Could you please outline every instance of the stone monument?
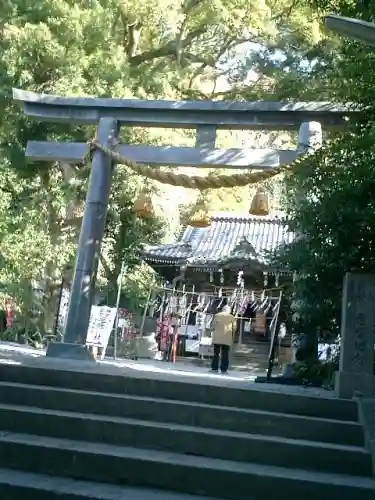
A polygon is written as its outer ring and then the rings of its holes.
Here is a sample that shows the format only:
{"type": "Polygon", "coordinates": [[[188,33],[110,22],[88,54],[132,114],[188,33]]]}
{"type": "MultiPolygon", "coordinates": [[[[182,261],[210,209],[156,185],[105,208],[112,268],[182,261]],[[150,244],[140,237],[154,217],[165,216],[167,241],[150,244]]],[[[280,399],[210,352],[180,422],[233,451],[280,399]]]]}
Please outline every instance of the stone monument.
{"type": "Polygon", "coordinates": [[[364,394],[375,394],[374,359],[375,324],[375,275],[346,273],[344,280],[342,304],[341,339],[340,361],[339,370],[336,374],[335,383],[335,391],[338,397],[350,398],[357,392],[364,394]]]}

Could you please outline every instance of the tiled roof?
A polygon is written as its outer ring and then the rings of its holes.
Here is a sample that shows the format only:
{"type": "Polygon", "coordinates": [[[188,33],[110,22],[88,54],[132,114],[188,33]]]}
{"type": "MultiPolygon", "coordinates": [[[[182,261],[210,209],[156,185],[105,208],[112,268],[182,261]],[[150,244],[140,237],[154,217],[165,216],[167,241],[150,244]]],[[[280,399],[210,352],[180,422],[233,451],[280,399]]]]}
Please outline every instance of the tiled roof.
{"type": "Polygon", "coordinates": [[[288,230],[284,217],[239,217],[231,214],[212,216],[212,224],[207,228],[195,228],[187,226],[179,240],[173,244],[154,246],[147,246],[143,249],[142,254],[146,261],[157,263],[168,263],[172,264],[185,262],[189,265],[224,265],[228,262],[237,260],[253,260],[265,262],[266,251],[275,250],[279,245],[292,242],[293,234],[288,230]]]}

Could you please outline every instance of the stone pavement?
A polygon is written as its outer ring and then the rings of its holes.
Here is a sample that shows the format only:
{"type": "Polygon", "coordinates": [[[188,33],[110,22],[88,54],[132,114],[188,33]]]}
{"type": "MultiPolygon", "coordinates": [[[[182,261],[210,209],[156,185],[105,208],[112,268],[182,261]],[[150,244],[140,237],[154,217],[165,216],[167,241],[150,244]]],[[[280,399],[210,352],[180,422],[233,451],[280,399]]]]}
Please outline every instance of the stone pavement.
{"type": "Polygon", "coordinates": [[[71,360],[60,360],[53,358],[46,358],[44,350],[37,350],[33,348],[5,342],[0,342],[0,363],[20,364],[29,366],[37,364],[42,367],[67,370],[129,376],[133,378],[151,378],[157,380],[166,380],[188,382],[192,384],[199,384],[238,388],[254,391],[268,391],[289,394],[303,394],[327,398],[335,397],[334,393],[321,388],[282,385],[269,383],[258,384],[253,383],[258,373],[234,370],[225,375],[209,373],[206,366],[197,366],[186,361],[178,361],[174,364],[151,360],[114,360],[106,359],[95,363],[71,360]]]}

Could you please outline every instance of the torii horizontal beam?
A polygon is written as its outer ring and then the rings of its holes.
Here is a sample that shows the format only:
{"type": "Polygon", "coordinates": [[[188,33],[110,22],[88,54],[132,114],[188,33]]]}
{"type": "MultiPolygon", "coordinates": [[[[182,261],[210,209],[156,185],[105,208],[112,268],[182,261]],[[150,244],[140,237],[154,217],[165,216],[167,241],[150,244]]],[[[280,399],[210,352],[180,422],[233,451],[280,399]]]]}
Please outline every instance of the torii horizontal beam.
{"type": "MultiPolygon", "coordinates": [[[[137,163],[155,166],[166,166],[175,167],[180,166],[206,168],[217,167],[232,169],[239,169],[250,168],[263,169],[272,168],[292,163],[302,153],[297,150],[249,149],[231,149],[199,148],[164,146],[122,145],[115,146],[114,150],[128,159],[137,163]]],[[[88,149],[87,143],[64,143],[44,141],[29,141],[26,150],[26,157],[30,162],[41,161],[63,161],[75,164],[83,163],[88,149]]]]}
{"type": "Polygon", "coordinates": [[[288,130],[298,130],[302,122],[319,121],[324,128],[335,128],[344,126],[348,117],[356,115],[360,112],[355,110],[352,105],[339,105],[326,102],[301,102],[297,103],[265,101],[247,102],[177,101],[136,100],[84,97],[65,97],[40,94],[17,89],[13,89],[13,98],[23,105],[25,114],[30,117],[41,121],[60,122],[68,122],[80,124],[98,124],[100,117],[110,117],[116,120],[119,125],[173,128],[195,128],[201,125],[214,125],[219,129],[288,130]]]}
{"type": "Polygon", "coordinates": [[[361,20],[350,18],[334,15],[329,15],[325,17],[325,23],[328,28],[340,34],[375,47],[375,24],[361,20]]]}

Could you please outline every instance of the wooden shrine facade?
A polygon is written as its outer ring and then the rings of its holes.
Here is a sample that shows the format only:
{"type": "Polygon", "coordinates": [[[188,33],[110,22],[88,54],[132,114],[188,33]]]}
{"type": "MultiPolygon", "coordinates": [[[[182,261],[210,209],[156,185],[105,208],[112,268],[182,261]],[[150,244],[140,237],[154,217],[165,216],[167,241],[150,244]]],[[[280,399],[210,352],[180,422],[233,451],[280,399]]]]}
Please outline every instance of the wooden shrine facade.
{"type": "Polygon", "coordinates": [[[146,245],[141,252],[144,260],[161,276],[171,283],[180,277],[182,282],[189,285],[194,285],[196,289],[218,287],[237,287],[239,278],[243,280],[243,286],[263,288],[265,280],[271,286],[279,285],[280,280],[291,278],[290,274],[280,269],[276,269],[269,264],[271,254],[280,246],[290,243],[293,239],[293,235],[289,230],[285,219],[281,216],[258,217],[254,216],[242,217],[229,213],[213,216],[210,227],[204,228],[195,228],[188,226],[183,229],[177,241],[171,244],[163,245],[146,245]]]}
{"type": "Polygon", "coordinates": [[[66,97],[38,94],[15,89],[13,93],[14,100],[22,105],[26,116],[37,121],[62,122],[78,125],[97,125],[95,141],[90,144],[95,148],[89,151],[86,143],[46,141],[46,137],[40,137],[40,141],[29,141],[26,148],[26,156],[29,161],[65,162],[82,165],[89,157],[91,164],[90,178],[78,247],[73,281],[64,330],[64,342],[60,344],[50,344],[46,355],[62,357],[87,358],[86,340],[101,245],[104,233],[113,169],[120,159],[131,168],[129,161],[144,165],[169,167],[173,166],[218,167],[233,169],[252,169],[265,171],[293,162],[298,156],[314,149],[316,145],[316,123],[321,128],[344,127],[348,117],[358,113],[353,107],[332,105],[328,103],[232,102],[193,101],[187,102],[151,101],[82,97],[66,97]],[[300,130],[298,145],[296,150],[248,149],[220,149],[215,147],[216,129],[300,130]],[[121,126],[190,128],[196,130],[196,147],[153,146],[118,144],[121,126]]]}

